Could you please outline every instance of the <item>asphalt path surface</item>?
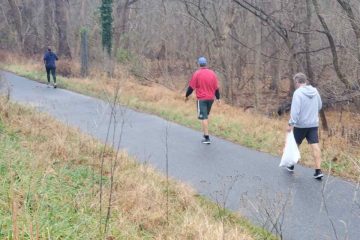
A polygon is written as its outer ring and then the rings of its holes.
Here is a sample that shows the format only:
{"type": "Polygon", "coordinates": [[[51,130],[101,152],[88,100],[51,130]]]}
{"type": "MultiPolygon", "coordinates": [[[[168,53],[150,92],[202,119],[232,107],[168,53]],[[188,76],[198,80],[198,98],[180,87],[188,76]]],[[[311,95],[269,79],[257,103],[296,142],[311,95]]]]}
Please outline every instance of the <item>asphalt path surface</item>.
{"type": "MultiPolygon", "coordinates": [[[[312,178],[313,170],[299,165],[295,166],[295,173],[291,174],[284,169],[278,167],[280,161],[279,157],[252,150],[219,138],[212,137],[212,145],[201,144],[202,133],[165,120],[159,117],[118,106],[115,108],[115,137],[113,123],[108,138],[116,147],[121,137],[121,148],[125,149],[140,162],[149,164],[164,173],[166,169],[166,159],[168,159],[169,175],[173,178],[191,185],[201,194],[226,207],[248,218],[254,223],[275,232],[281,233],[284,240],[313,240],[339,239],[360,240],[360,206],[359,185],[331,176],[325,176],[321,182],[312,178]]],[[[0,72],[11,88],[11,100],[23,104],[35,107],[38,111],[45,112],[57,119],[105,142],[108,130],[111,113],[111,104],[101,100],[62,89],[47,88],[47,86],[15,75],[7,72],[0,72]]]]}

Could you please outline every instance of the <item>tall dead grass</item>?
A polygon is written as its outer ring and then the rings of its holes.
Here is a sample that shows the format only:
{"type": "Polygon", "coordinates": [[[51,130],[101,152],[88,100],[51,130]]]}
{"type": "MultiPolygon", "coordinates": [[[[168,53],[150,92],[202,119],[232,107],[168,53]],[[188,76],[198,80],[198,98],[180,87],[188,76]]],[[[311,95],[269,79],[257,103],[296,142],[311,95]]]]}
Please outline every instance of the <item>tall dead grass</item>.
{"type": "MultiPolygon", "coordinates": [[[[185,185],[170,181],[169,207],[169,223],[166,218],[166,179],[148,166],[136,164],[126,153],[121,153],[121,165],[117,170],[114,188],[114,195],[112,204],[113,210],[110,228],[121,230],[121,236],[107,236],[111,239],[120,237],[124,239],[143,239],[148,237],[154,239],[221,239],[223,234],[222,222],[216,218],[216,207],[197,199],[193,190],[185,185]]],[[[82,135],[78,131],[63,125],[47,116],[8,102],[0,101],[0,118],[6,127],[19,138],[20,145],[32,153],[33,159],[22,159],[31,163],[28,171],[41,171],[45,174],[42,181],[47,181],[46,176],[58,176],[59,174],[54,165],[91,166],[97,173],[100,167],[98,157],[101,150],[101,144],[90,137],[82,135]]],[[[22,232],[32,233],[30,239],[40,239],[47,234],[38,229],[38,221],[26,221],[15,218],[25,214],[25,190],[18,189],[16,195],[14,193],[12,207],[14,235],[14,239],[20,239],[22,232]]],[[[238,218],[230,217],[225,219],[226,239],[262,239],[260,233],[246,223],[241,225],[238,218]]],[[[91,188],[94,193],[93,198],[88,202],[82,202],[82,197],[78,195],[78,199],[69,199],[70,202],[79,202],[76,204],[88,204],[94,212],[98,207],[99,186],[95,185],[91,188]]],[[[114,152],[108,149],[104,162],[109,162],[114,152]]],[[[109,166],[107,167],[105,177],[109,174],[109,166]]],[[[35,182],[29,182],[31,189],[35,182]]],[[[105,191],[105,198],[109,192],[105,191]]],[[[44,195],[51,194],[45,192],[44,195]]],[[[45,197],[42,201],[46,201],[45,197]]]]}

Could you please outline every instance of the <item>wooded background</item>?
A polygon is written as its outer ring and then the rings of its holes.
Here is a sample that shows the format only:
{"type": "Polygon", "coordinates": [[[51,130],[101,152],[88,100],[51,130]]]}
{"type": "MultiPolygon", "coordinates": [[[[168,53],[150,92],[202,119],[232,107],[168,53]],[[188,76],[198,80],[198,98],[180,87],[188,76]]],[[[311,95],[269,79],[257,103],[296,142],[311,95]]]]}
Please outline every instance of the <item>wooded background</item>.
{"type": "Polygon", "coordinates": [[[221,80],[222,94],[232,105],[257,108],[268,114],[288,109],[293,87],[292,74],[301,71],[308,75],[311,84],[318,87],[327,106],[347,107],[351,111],[360,112],[360,0],[162,0],[0,0],[0,49],[32,57],[38,54],[43,54],[48,46],[52,46],[61,59],[83,63],[82,74],[85,75],[88,69],[103,64],[131,64],[134,75],[144,79],[151,79],[174,89],[181,89],[196,68],[196,59],[200,56],[207,57],[211,67],[217,71],[221,80]],[[107,54],[112,61],[105,61],[107,54]]]}

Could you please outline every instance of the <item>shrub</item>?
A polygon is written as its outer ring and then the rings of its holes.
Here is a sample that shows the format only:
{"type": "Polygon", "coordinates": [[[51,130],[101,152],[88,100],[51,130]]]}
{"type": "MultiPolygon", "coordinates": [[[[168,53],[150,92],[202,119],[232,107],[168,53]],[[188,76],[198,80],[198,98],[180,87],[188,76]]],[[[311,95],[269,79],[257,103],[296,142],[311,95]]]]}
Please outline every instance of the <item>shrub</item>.
{"type": "Polygon", "coordinates": [[[120,48],[117,50],[116,57],[117,62],[121,63],[125,63],[129,62],[132,58],[132,57],[131,53],[127,50],[122,48],[120,48]]]}
{"type": "Polygon", "coordinates": [[[61,75],[65,77],[71,77],[73,72],[72,69],[72,65],[70,60],[69,60],[63,59],[65,60],[59,60],[57,64],[57,69],[56,69],[58,74],[61,75]]]}

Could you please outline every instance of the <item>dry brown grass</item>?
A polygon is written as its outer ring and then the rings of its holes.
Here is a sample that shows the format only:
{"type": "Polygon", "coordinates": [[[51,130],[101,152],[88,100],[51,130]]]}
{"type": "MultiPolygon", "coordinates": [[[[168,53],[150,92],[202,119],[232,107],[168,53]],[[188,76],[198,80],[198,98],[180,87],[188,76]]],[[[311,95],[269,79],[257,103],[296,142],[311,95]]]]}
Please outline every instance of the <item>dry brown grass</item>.
{"type": "MultiPolygon", "coordinates": [[[[166,218],[166,179],[148,166],[137,164],[123,152],[120,159],[121,164],[115,175],[114,200],[112,204],[113,217],[111,221],[111,229],[121,229],[121,237],[125,239],[142,239],[147,236],[153,239],[222,239],[224,233],[221,220],[216,218],[217,210],[214,205],[200,201],[195,195],[194,191],[188,186],[170,181],[169,223],[166,218]]],[[[0,108],[0,119],[10,131],[15,133],[19,137],[22,147],[30,151],[34,157],[31,161],[30,171],[41,170],[44,174],[43,182],[48,175],[57,176],[57,170],[52,167],[57,164],[70,164],[74,166],[90,166],[94,168],[95,172],[99,172],[99,156],[102,148],[99,142],[72,129],[43,114],[37,113],[27,108],[1,101],[0,108]]],[[[226,239],[258,239],[259,236],[256,231],[251,233],[248,223],[239,224],[240,220],[230,215],[225,220],[226,239]]],[[[13,226],[17,236],[22,236],[17,232],[28,228],[34,239],[41,239],[42,234],[36,230],[37,226],[31,222],[20,222],[14,219],[13,226]]],[[[26,192],[19,192],[14,195],[13,212],[15,217],[24,214],[23,200],[26,192]]],[[[95,212],[99,209],[99,186],[94,185],[93,189],[95,193],[93,199],[88,203],[95,212]]],[[[109,174],[108,163],[115,153],[109,150],[104,158],[107,167],[105,176],[109,174]]],[[[105,191],[104,200],[108,195],[108,187],[105,191]]],[[[73,199],[69,201],[79,201],[79,205],[82,199],[73,199]]],[[[114,236],[116,240],[118,236],[114,236]]]]}
{"type": "MultiPolygon", "coordinates": [[[[98,69],[93,69],[89,77],[85,79],[75,78],[63,78],[60,82],[67,88],[81,92],[105,98],[111,94],[116,85],[120,82],[122,91],[122,101],[132,107],[144,111],[157,114],[168,119],[200,130],[200,124],[196,121],[195,110],[195,103],[184,103],[183,98],[184,93],[179,91],[173,91],[159,84],[147,82],[140,82],[130,75],[123,66],[118,66],[115,70],[115,78],[110,79],[98,69]]],[[[285,137],[285,129],[287,125],[288,116],[280,117],[268,117],[255,112],[248,111],[225,104],[215,105],[212,112],[210,130],[213,134],[255,149],[277,155],[281,155],[285,137]]],[[[325,171],[329,170],[332,174],[355,180],[359,177],[359,173],[352,159],[359,165],[360,154],[360,115],[344,111],[340,115],[339,111],[332,110],[327,112],[328,121],[331,129],[331,135],[321,130],[321,144],[323,152],[323,167],[325,171]]],[[[40,63],[14,56],[7,56],[7,69],[14,70],[14,66],[23,68],[20,72],[42,71],[40,63]]],[[[301,163],[306,166],[313,167],[313,159],[308,145],[304,143],[301,147],[302,156],[301,163]]],[[[179,82],[186,82],[186,79],[175,79],[179,82]]]]}

